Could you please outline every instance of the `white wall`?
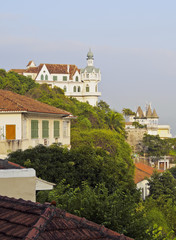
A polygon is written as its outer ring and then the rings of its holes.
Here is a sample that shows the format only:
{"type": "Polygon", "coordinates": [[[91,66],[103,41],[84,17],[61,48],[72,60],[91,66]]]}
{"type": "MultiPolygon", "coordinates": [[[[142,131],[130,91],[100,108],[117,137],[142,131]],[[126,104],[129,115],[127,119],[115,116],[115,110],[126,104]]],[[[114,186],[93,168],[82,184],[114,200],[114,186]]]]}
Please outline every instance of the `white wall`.
{"type": "Polygon", "coordinates": [[[0,140],[6,139],[6,125],[16,125],[16,139],[19,140],[20,140],[22,136],[21,131],[22,122],[21,119],[21,113],[0,113],[0,140]]]}

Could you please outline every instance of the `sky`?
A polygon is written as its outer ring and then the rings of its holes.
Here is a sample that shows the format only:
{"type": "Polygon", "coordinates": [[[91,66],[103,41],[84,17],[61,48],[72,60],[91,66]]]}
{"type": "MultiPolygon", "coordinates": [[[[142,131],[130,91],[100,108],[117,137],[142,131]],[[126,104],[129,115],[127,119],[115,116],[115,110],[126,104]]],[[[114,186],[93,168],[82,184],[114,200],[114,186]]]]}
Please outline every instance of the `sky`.
{"type": "Polygon", "coordinates": [[[137,0],[91,0],[87,1],[83,0],[41,0],[32,0],[28,1],[20,0],[0,0],[0,67],[8,70],[12,68],[25,68],[28,62],[33,59],[36,64],[45,63],[74,64],[81,68],[86,66],[86,56],[90,47],[94,55],[94,66],[101,69],[102,80],[98,87],[102,94],[101,99],[106,102],[115,110],[121,112],[123,108],[129,108],[136,111],[139,104],[144,110],[146,103],[150,103],[159,116],[159,124],[170,124],[173,136],[176,136],[176,109],[174,103],[176,99],[176,14],[176,0],[149,0],[145,1],[137,0]]]}

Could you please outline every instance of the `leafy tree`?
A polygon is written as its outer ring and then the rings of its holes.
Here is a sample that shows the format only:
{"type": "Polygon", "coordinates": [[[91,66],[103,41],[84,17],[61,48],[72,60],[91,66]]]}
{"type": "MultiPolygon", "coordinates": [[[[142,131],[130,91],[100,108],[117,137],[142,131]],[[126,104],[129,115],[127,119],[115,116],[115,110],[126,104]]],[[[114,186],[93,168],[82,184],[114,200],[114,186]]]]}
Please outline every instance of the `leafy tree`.
{"type": "Polygon", "coordinates": [[[139,209],[136,204],[139,200],[139,192],[135,191],[131,194],[129,190],[125,190],[122,188],[118,189],[110,194],[104,184],[98,184],[94,187],[90,187],[86,182],[82,182],[81,186],[77,188],[71,188],[70,185],[66,185],[64,180],[53,190],[49,194],[49,201],[55,199],[58,207],[70,212],[79,216],[84,217],[90,220],[103,225],[116,231],[135,238],[136,239],[146,239],[147,235],[146,230],[149,224],[145,221],[143,209],[139,209]]]}
{"type": "Polygon", "coordinates": [[[135,115],[135,111],[134,113],[131,109],[127,108],[123,108],[123,110],[122,111],[125,116],[134,115],[135,115]]]}
{"type": "Polygon", "coordinates": [[[160,135],[151,135],[145,134],[143,138],[142,145],[142,149],[141,153],[147,152],[146,153],[150,156],[154,156],[158,157],[166,155],[168,155],[172,146],[170,142],[166,139],[162,139],[158,136],[160,135]]]}
{"type": "Polygon", "coordinates": [[[169,171],[166,171],[162,173],[154,172],[154,174],[150,177],[152,178],[148,179],[149,183],[150,197],[151,195],[153,199],[163,198],[163,196],[165,200],[171,198],[174,202],[176,199],[176,181],[172,175],[169,171]]]}

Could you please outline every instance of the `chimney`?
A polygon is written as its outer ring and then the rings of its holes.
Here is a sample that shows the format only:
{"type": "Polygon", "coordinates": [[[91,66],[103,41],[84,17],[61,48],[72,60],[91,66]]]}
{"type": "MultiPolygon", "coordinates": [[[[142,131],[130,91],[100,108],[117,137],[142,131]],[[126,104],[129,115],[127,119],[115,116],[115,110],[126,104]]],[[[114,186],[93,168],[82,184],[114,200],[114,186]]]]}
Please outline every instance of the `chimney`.
{"type": "Polygon", "coordinates": [[[70,66],[70,65],[67,65],[67,71],[69,74],[70,66]]]}

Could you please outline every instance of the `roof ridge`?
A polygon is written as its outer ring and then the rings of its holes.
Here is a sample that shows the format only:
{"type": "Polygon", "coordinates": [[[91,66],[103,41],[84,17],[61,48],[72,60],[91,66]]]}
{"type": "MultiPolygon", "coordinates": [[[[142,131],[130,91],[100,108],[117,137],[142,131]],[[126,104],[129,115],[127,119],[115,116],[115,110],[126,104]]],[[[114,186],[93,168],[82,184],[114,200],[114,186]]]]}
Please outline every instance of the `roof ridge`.
{"type": "MultiPolygon", "coordinates": [[[[29,110],[27,109],[25,109],[24,106],[14,100],[12,100],[12,99],[1,94],[1,91],[0,92],[0,96],[1,96],[10,101],[13,103],[14,103],[21,107],[25,110],[29,110]]],[[[18,94],[14,92],[12,92],[15,94],[18,94]]],[[[7,91],[9,90],[4,90],[7,91]]],[[[2,90],[4,89],[0,89],[2,90]]],[[[23,96],[22,94],[21,96],[23,96]]],[[[19,93],[19,95],[20,95],[20,94],[19,93]]]]}
{"type": "Polygon", "coordinates": [[[26,240],[30,240],[35,239],[40,236],[40,232],[41,234],[45,228],[50,221],[54,216],[56,213],[56,212],[55,208],[54,208],[49,207],[45,208],[42,214],[36,222],[32,227],[28,233],[25,237],[24,239],[26,240]]]}

